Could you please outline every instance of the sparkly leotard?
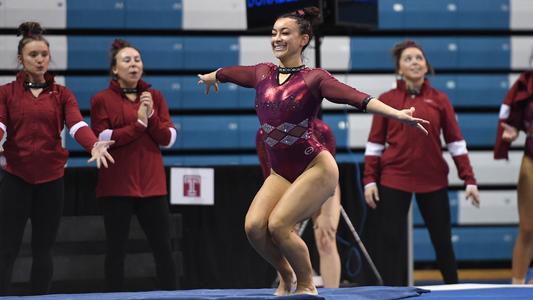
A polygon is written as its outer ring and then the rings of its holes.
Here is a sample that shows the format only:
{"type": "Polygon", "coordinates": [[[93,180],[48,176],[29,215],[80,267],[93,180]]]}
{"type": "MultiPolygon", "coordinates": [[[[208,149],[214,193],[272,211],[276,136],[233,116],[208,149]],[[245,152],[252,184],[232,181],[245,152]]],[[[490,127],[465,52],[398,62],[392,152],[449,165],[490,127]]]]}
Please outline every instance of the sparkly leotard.
{"type": "Polygon", "coordinates": [[[282,84],[279,83],[277,65],[265,63],[252,66],[241,66],[222,68],[217,73],[217,79],[222,82],[232,82],[238,85],[256,89],[255,107],[261,126],[265,133],[265,142],[272,169],[290,182],[294,181],[306,168],[311,161],[325,148],[317,139],[313,132],[312,123],[316,118],[322,99],[326,98],[332,102],[348,104],[360,108],[363,101],[370,96],[340,82],[325,70],[305,68],[299,72],[291,74],[282,84]]]}
{"type": "MultiPolygon", "coordinates": [[[[312,122],[313,132],[318,140],[334,157],[336,153],[336,140],[334,135],[330,127],[326,123],[319,119],[315,119],[313,123],[312,122]]],[[[265,178],[270,175],[271,166],[270,161],[266,152],[264,138],[265,133],[263,129],[259,128],[256,135],[256,148],[260,164],[264,177],[265,178]]]]}

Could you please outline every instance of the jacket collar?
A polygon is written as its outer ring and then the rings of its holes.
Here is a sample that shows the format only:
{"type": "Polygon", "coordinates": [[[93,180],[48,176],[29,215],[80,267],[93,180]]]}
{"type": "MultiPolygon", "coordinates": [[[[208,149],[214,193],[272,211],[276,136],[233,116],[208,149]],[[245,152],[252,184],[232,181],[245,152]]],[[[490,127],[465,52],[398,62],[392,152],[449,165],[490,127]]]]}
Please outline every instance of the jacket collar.
{"type": "MultiPolygon", "coordinates": [[[[109,87],[110,89],[119,94],[124,96],[125,95],[117,80],[113,79],[110,82],[109,87]]],[[[139,80],[136,87],[138,91],[137,94],[141,94],[143,92],[147,90],[151,87],[151,85],[145,82],[141,79],[142,80],[139,80]]]]}
{"type": "MultiPolygon", "coordinates": [[[[16,83],[21,86],[24,87],[24,84],[27,80],[28,76],[26,72],[24,71],[19,71],[16,76],[16,83]]],[[[46,72],[44,76],[45,82],[48,83],[48,86],[45,90],[50,88],[55,82],[55,76],[51,74],[48,72],[46,72]]]]}
{"type": "MultiPolygon", "coordinates": [[[[414,93],[408,89],[405,80],[401,79],[398,79],[396,83],[397,88],[401,91],[408,94],[417,94],[415,93],[414,93]]],[[[425,79],[420,91],[419,94],[426,94],[431,87],[430,81],[427,79],[425,79]]]]}

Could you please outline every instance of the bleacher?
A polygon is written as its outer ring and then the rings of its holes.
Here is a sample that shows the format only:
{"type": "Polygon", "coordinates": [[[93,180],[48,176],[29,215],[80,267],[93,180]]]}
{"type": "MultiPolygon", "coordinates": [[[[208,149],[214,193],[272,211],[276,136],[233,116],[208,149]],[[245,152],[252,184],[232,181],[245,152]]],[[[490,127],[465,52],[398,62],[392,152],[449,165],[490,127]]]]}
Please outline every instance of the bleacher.
{"type": "MultiPolygon", "coordinates": [[[[254,92],[231,84],[222,85],[219,94],[206,96],[203,87],[198,86],[196,74],[223,66],[273,61],[268,36],[255,36],[246,32],[245,0],[153,0],[148,2],[139,0],[2,0],[0,6],[0,84],[12,80],[16,65],[16,45],[18,40],[13,31],[23,20],[38,20],[49,30],[52,58],[51,69],[61,75],[56,79],[72,89],[88,121],[90,96],[108,86],[108,50],[114,37],[126,38],[141,50],[146,72],[146,80],[165,95],[174,122],[179,130],[178,139],[172,148],[164,151],[165,165],[251,165],[259,163],[255,154],[255,134],[258,124],[254,111],[254,92]]],[[[379,29],[373,33],[324,36],[321,54],[322,66],[330,71],[340,80],[377,96],[394,85],[393,64],[389,51],[395,43],[409,37],[421,43],[430,62],[437,74],[429,79],[435,87],[447,93],[457,112],[458,120],[470,150],[470,155],[482,192],[482,210],[473,209],[463,198],[462,184],[457,177],[455,167],[449,155],[445,155],[450,167],[450,200],[452,204],[454,243],[459,261],[509,261],[516,232],[517,217],[515,191],[523,143],[516,142],[509,161],[493,161],[491,151],[495,138],[498,112],[502,99],[520,72],[529,68],[533,45],[533,6],[529,0],[381,0],[379,4],[379,29]]],[[[324,100],[324,120],[333,128],[337,138],[338,161],[362,161],[371,116],[324,100]]],[[[414,254],[417,262],[432,261],[434,257],[427,233],[419,216],[415,216],[414,254]]],[[[72,153],[68,166],[86,166],[86,155],[79,146],[66,134],[66,146],[72,153]]],[[[308,66],[314,67],[314,53],[311,48],[306,54],[308,66]]]]}

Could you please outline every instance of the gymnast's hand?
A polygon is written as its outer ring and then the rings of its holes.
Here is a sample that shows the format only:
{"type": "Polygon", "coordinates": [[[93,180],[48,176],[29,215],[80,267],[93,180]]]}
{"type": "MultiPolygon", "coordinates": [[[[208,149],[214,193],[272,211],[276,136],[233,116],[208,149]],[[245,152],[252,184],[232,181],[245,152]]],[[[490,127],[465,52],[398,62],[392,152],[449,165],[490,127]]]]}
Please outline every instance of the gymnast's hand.
{"type": "Polygon", "coordinates": [[[367,205],[373,209],[377,208],[377,202],[379,202],[379,194],[378,189],[376,183],[370,183],[364,186],[364,195],[367,205]]]}
{"type": "Polygon", "coordinates": [[[428,135],[428,131],[426,130],[422,124],[429,124],[430,122],[424,119],[412,117],[415,111],[415,107],[410,107],[412,108],[400,110],[397,117],[400,122],[407,124],[407,125],[416,127],[427,135],[428,135]]]}
{"type": "Polygon", "coordinates": [[[199,79],[198,84],[205,84],[206,88],[205,92],[207,96],[208,94],[211,86],[215,86],[214,87],[215,92],[218,92],[218,81],[216,78],[216,74],[218,70],[217,70],[210,73],[204,74],[198,74],[199,79]]]}

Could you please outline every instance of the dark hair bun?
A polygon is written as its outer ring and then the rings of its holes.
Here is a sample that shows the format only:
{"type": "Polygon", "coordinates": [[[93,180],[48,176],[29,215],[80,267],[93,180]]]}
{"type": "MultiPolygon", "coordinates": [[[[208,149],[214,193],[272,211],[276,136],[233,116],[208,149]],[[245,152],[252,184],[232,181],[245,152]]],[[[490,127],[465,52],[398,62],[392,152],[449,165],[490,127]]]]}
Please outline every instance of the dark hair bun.
{"type": "Polygon", "coordinates": [[[307,7],[302,9],[304,13],[302,17],[308,20],[312,25],[316,25],[319,22],[320,18],[320,9],[317,7],[307,7]]]}
{"type": "Polygon", "coordinates": [[[38,22],[25,22],[21,24],[20,24],[17,30],[17,36],[18,36],[22,35],[24,39],[25,38],[35,36],[39,36],[43,34],[44,30],[38,22]]]}
{"type": "Polygon", "coordinates": [[[125,40],[118,38],[114,40],[112,44],[112,50],[119,50],[123,48],[129,47],[132,45],[125,40]]]}

